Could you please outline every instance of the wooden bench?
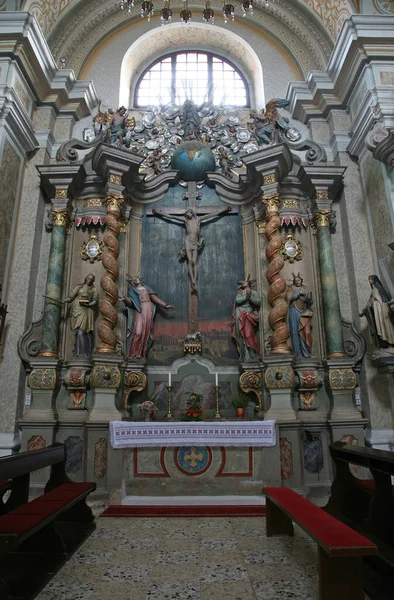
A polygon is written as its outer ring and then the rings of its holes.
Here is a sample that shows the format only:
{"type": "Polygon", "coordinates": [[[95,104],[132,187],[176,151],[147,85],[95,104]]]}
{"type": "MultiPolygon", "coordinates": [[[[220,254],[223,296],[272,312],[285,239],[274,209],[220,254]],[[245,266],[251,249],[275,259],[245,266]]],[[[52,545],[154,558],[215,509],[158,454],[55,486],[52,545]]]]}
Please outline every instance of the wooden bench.
{"type": "Polygon", "coordinates": [[[299,526],[318,543],[319,600],[364,600],[364,595],[361,584],[362,557],[368,555],[376,555],[378,551],[375,544],[336,519],[289,488],[262,488],[266,498],[266,533],[268,537],[278,534],[294,535],[293,522],[299,526]]]}
{"type": "Polygon", "coordinates": [[[379,558],[371,560],[378,569],[394,568],[394,489],[391,478],[394,474],[394,453],[370,448],[347,445],[341,442],[336,442],[330,445],[330,453],[335,465],[335,473],[329,500],[326,506],[325,510],[348,525],[369,538],[379,547],[379,558]],[[359,479],[349,470],[352,464],[370,469],[373,479],[366,480],[359,479]]]}
{"type": "Polygon", "coordinates": [[[49,560],[56,556],[61,557],[60,563],[64,561],[64,557],[95,527],[93,513],[86,503],[86,498],[96,487],[96,483],[85,483],[73,482],[67,477],[65,469],[66,461],[66,452],[64,444],[55,444],[43,449],[17,454],[0,459],[0,479],[11,492],[9,497],[3,506],[3,513],[0,517],[0,575],[2,579],[0,586],[0,598],[8,598],[8,591],[13,585],[12,581],[8,581],[8,573],[9,567],[6,561],[11,560],[10,554],[44,554],[49,560]],[[30,473],[46,468],[51,466],[51,473],[43,494],[29,502],[30,480],[30,473]]]}

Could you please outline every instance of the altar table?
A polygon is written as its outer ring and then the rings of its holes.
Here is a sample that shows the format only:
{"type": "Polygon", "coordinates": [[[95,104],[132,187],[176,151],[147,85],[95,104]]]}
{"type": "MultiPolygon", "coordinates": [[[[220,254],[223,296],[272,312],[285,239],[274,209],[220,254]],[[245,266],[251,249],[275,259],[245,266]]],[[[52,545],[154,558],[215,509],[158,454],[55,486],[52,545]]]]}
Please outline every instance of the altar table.
{"type": "Polygon", "coordinates": [[[204,422],[186,422],[182,421],[166,422],[140,422],[110,421],[110,440],[113,448],[141,448],[189,446],[194,445],[216,447],[272,447],[276,445],[276,432],[274,419],[264,421],[246,421],[239,423],[232,421],[204,422]]]}

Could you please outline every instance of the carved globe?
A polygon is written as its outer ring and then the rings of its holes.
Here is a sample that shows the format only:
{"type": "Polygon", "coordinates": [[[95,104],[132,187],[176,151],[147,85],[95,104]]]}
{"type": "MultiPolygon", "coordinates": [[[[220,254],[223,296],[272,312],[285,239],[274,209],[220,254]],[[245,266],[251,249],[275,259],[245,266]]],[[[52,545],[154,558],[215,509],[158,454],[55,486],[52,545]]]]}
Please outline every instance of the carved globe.
{"type": "Polygon", "coordinates": [[[215,171],[215,159],[211,149],[203,143],[197,140],[190,140],[180,144],[175,151],[172,157],[171,164],[172,168],[178,170],[181,178],[185,181],[200,181],[204,179],[204,176],[207,171],[215,171]]]}

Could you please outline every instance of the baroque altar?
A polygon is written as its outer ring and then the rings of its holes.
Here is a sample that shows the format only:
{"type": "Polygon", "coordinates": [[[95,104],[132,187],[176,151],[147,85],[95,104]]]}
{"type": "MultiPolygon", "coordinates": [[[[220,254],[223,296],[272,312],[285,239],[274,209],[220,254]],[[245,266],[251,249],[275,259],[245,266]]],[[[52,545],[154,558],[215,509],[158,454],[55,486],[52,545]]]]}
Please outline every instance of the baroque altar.
{"type": "MultiPolygon", "coordinates": [[[[339,200],[345,169],[326,162],[325,150],[302,133],[286,111],[287,100],[272,100],[259,113],[222,107],[185,105],[150,108],[141,115],[121,108],[115,113],[98,113],[81,140],[72,139],[61,146],[55,163],[38,167],[42,189],[49,207],[47,227],[49,260],[41,320],[31,323],[19,342],[19,354],[25,364],[31,403],[20,420],[25,448],[39,447],[53,441],[64,441],[68,447],[73,477],[94,480],[103,493],[134,485],[136,478],[164,483],[171,468],[184,475],[182,485],[188,486],[187,464],[206,465],[193,474],[203,490],[206,471],[222,477],[220,486],[212,485],[209,493],[228,494],[237,477],[257,494],[260,485],[283,485],[304,489],[328,485],[332,476],[327,447],[331,440],[361,441],[365,421],[353,402],[358,370],[365,348],[353,326],[341,318],[332,246],[335,227],[333,203],[339,200]],[[240,394],[247,410],[244,426],[261,427],[264,419],[276,421],[278,443],[268,449],[212,444],[182,460],[172,451],[169,465],[169,444],[143,454],[115,450],[110,443],[110,423],[122,419],[127,423],[138,418],[137,404],[154,400],[158,420],[167,416],[169,394],[174,417],[185,409],[186,397],[196,390],[203,395],[203,409],[208,417],[232,421],[240,394]]],[[[139,489],[152,494],[156,483],[139,489]]],[[[191,455],[190,445],[178,450],[191,455]]]]}

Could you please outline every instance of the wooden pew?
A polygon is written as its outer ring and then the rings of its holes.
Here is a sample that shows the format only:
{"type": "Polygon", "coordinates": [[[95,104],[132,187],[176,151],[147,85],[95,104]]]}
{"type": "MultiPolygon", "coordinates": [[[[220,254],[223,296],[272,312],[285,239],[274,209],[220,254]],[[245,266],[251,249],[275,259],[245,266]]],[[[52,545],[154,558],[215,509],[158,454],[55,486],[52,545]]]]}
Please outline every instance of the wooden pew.
{"type": "Polygon", "coordinates": [[[318,546],[319,600],[364,600],[364,593],[361,587],[362,556],[375,555],[378,551],[375,544],[336,519],[289,488],[262,488],[266,498],[266,533],[268,537],[278,534],[294,535],[293,522],[300,526],[307,534],[315,540],[318,546]]]}
{"type": "MultiPolygon", "coordinates": [[[[62,564],[68,552],[73,550],[84,537],[95,528],[94,517],[91,510],[86,503],[86,498],[96,487],[96,483],[77,483],[70,480],[65,472],[66,452],[64,444],[55,444],[46,448],[5,457],[0,460],[0,479],[11,492],[9,497],[3,506],[3,513],[0,518],[0,599],[8,598],[8,589],[14,595],[12,587],[19,584],[13,580],[12,565],[24,554],[30,557],[25,562],[27,568],[35,562],[30,558],[34,555],[45,556],[40,560],[43,566],[48,562],[62,564]],[[43,494],[29,502],[30,473],[51,466],[51,473],[43,494]]],[[[22,582],[24,573],[20,573],[19,578],[22,582]]]]}
{"type": "Polygon", "coordinates": [[[325,510],[369,537],[379,546],[379,554],[389,565],[394,566],[394,489],[392,485],[391,477],[394,473],[394,453],[370,448],[347,445],[340,442],[336,442],[330,445],[330,453],[335,465],[335,474],[328,503],[325,510]],[[351,463],[370,469],[373,480],[361,480],[356,478],[349,469],[351,463]]]}

